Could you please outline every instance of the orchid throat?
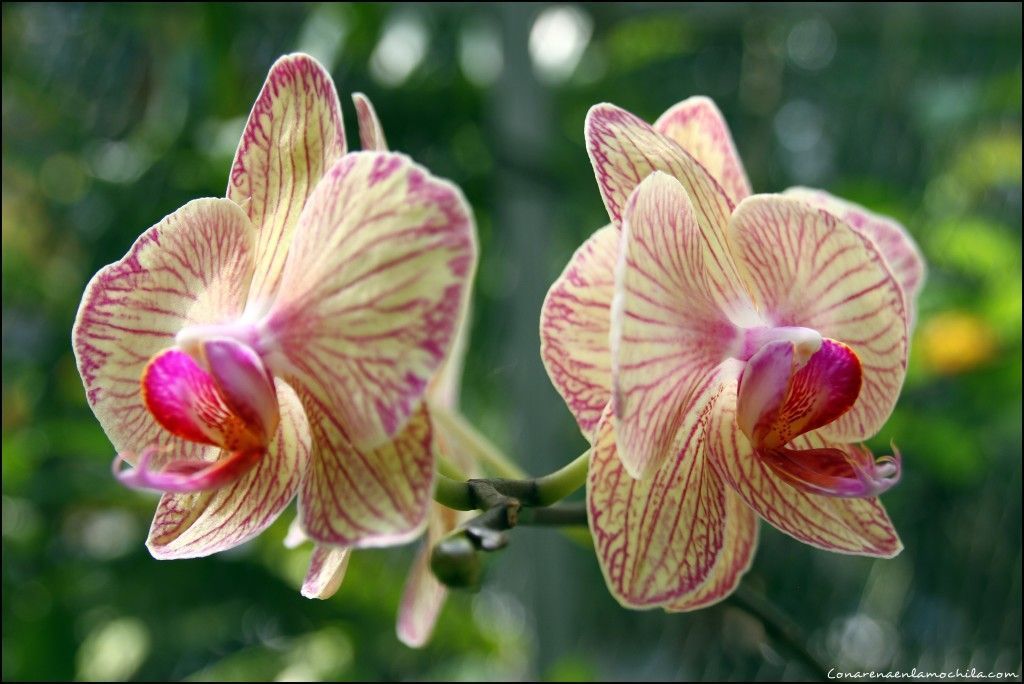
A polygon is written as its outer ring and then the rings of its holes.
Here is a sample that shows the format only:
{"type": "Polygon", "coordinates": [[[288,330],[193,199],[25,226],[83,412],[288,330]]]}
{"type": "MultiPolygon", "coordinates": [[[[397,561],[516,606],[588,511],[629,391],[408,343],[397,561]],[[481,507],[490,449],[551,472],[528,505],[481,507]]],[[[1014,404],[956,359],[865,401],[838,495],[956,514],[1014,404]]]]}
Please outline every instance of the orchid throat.
{"type": "Polygon", "coordinates": [[[223,454],[215,460],[165,458],[158,470],[152,467],[153,459],[165,451],[159,445],[151,445],[142,451],[134,468],[122,471],[119,464],[132,458],[127,454],[119,454],[113,467],[120,482],[132,487],[179,493],[215,489],[230,484],[250,470],[265,453],[278,428],[280,412],[274,378],[263,358],[254,348],[262,348],[254,326],[202,326],[183,329],[176,339],[177,344],[156,354],[146,366],[141,378],[141,392],[144,404],[151,415],[169,433],[193,443],[221,448],[223,454]]]}
{"type": "Polygon", "coordinates": [[[757,327],[745,330],[738,358],[746,363],[739,377],[737,404],[737,424],[763,462],[790,484],[809,493],[842,497],[874,497],[895,485],[900,478],[900,458],[898,452],[875,460],[869,450],[852,444],[848,451],[837,448],[798,448],[792,441],[806,433],[829,425],[853,408],[862,388],[862,369],[860,360],[854,350],[841,342],[823,337],[815,330],[798,327],[757,327]]]}

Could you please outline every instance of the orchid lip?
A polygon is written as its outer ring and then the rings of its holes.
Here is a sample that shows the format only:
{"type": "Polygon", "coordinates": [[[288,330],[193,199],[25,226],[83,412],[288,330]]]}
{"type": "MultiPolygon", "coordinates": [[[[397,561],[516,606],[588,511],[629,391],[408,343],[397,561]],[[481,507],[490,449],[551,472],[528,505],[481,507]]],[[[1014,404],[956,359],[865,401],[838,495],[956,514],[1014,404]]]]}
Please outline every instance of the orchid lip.
{"type": "Polygon", "coordinates": [[[849,444],[846,449],[826,448],[795,450],[782,448],[757,450],[758,456],[781,478],[795,487],[811,494],[843,498],[868,498],[878,496],[897,484],[901,476],[901,455],[893,444],[893,454],[875,458],[867,448],[849,444]]]}
{"type": "Polygon", "coordinates": [[[217,489],[230,484],[248,472],[258,461],[263,452],[253,450],[235,452],[226,457],[212,462],[195,459],[185,459],[169,462],[159,470],[153,470],[150,466],[153,457],[166,449],[152,446],[143,450],[134,468],[122,469],[121,464],[128,461],[124,454],[118,454],[112,465],[113,474],[123,485],[137,489],[148,489],[168,493],[189,493],[217,489]]]}

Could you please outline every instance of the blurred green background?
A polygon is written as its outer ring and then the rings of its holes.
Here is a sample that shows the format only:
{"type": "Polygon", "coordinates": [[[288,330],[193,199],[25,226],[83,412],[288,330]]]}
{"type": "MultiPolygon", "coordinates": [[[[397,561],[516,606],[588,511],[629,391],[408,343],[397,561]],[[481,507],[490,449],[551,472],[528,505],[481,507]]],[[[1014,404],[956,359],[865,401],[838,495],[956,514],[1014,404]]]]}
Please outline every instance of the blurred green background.
{"type": "Polygon", "coordinates": [[[587,679],[778,679],[810,675],[755,619],[729,603],[684,616],[621,610],[605,589],[593,554],[549,530],[517,529],[510,548],[491,558],[484,590],[448,601],[432,644],[418,652],[394,638],[394,613],[414,547],[357,553],[341,591],[329,602],[306,601],[297,592],[309,550],[287,551],[280,545],[290,514],[252,544],[209,559],[155,562],[142,545],[156,499],[118,486],[109,473],[113,451],[86,404],[70,347],[70,328],[85,282],[100,266],[120,258],[140,232],[193,197],[222,195],[240,129],[270,65],[279,54],[305,49],[329,67],[342,94],[350,144],[358,146],[349,93],[366,91],[378,109],[391,145],[462,186],[476,212],[482,249],[462,404],[470,419],[533,473],[549,472],[586,446],[539,364],[537,326],[542,296],[580,242],[607,221],[584,148],[583,120],[590,105],[609,100],[651,121],[675,102],[700,92],[714,98],[727,117],[756,191],[777,191],[794,184],[819,186],[901,219],[918,240],[930,264],[905,389],[891,421],[871,446],[882,450],[894,439],[904,454],[904,481],[884,498],[907,548],[895,561],[877,561],[816,551],[762,525],[762,544],[745,584],[790,616],[823,662],[848,669],[1021,671],[1021,5],[496,5],[345,6],[295,3],[232,5],[3,4],[3,679],[587,679]]]}

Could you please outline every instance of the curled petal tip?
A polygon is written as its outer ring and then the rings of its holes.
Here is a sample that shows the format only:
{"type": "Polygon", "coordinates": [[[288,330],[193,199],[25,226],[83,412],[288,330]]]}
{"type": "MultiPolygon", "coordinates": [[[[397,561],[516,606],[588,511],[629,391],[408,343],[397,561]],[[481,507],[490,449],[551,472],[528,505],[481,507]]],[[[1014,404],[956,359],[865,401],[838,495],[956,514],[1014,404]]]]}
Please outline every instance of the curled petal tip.
{"type": "Polygon", "coordinates": [[[216,489],[232,483],[251,469],[263,454],[259,451],[239,451],[212,462],[200,460],[180,460],[167,462],[160,470],[153,470],[150,466],[153,455],[167,451],[167,447],[147,447],[140,455],[136,467],[125,469],[120,468],[121,461],[128,462],[123,454],[118,454],[112,466],[115,477],[124,485],[136,489],[146,489],[169,493],[188,493],[216,489]]]}
{"type": "Polygon", "coordinates": [[[849,498],[873,498],[883,493],[899,482],[901,471],[901,459],[898,452],[893,455],[875,459],[867,448],[859,445],[847,445],[843,448],[829,447],[797,450],[786,448],[758,449],[757,454],[775,473],[795,487],[808,493],[832,497],[849,498]]]}

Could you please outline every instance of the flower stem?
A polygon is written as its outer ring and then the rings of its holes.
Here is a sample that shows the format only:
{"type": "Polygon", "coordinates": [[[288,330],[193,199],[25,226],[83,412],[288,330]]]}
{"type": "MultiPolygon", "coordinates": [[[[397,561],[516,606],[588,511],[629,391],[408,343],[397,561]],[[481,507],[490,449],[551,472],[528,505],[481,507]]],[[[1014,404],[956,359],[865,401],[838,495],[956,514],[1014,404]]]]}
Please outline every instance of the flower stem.
{"type": "Polygon", "coordinates": [[[463,482],[457,481],[458,471],[451,464],[439,459],[439,470],[434,497],[437,502],[456,510],[487,510],[503,503],[505,499],[515,499],[518,505],[529,507],[542,507],[557,503],[583,486],[586,481],[589,450],[567,465],[557,471],[538,478],[526,479],[506,479],[502,478],[470,479],[463,482]]]}
{"type": "Polygon", "coordinates": [[[436,479],[434,495],[434,501],[454,510],[465,511],[477,510],[477,505],[466,482],[454,479],[439,472],[436,479]]]}
{"type": "Polygon", "coordinates": [[[805,645],[806,640],[802,637],[800,630],[792,620],[764,597],[751,590],[746,584],[741,584],[727,601],[759,620],[764,626],[766,633],[798,659],[816,678],[822,681],[828,679],[828,669],[808,649],[805,645]]]}
{"type": "Polygon", "coordinates": [[[560,501],[582,487],[586,482],[590,453],[589,449],[562,468],[555,472],[535,479],[536,499],[535,506],[546,506],[560,501]]]}

